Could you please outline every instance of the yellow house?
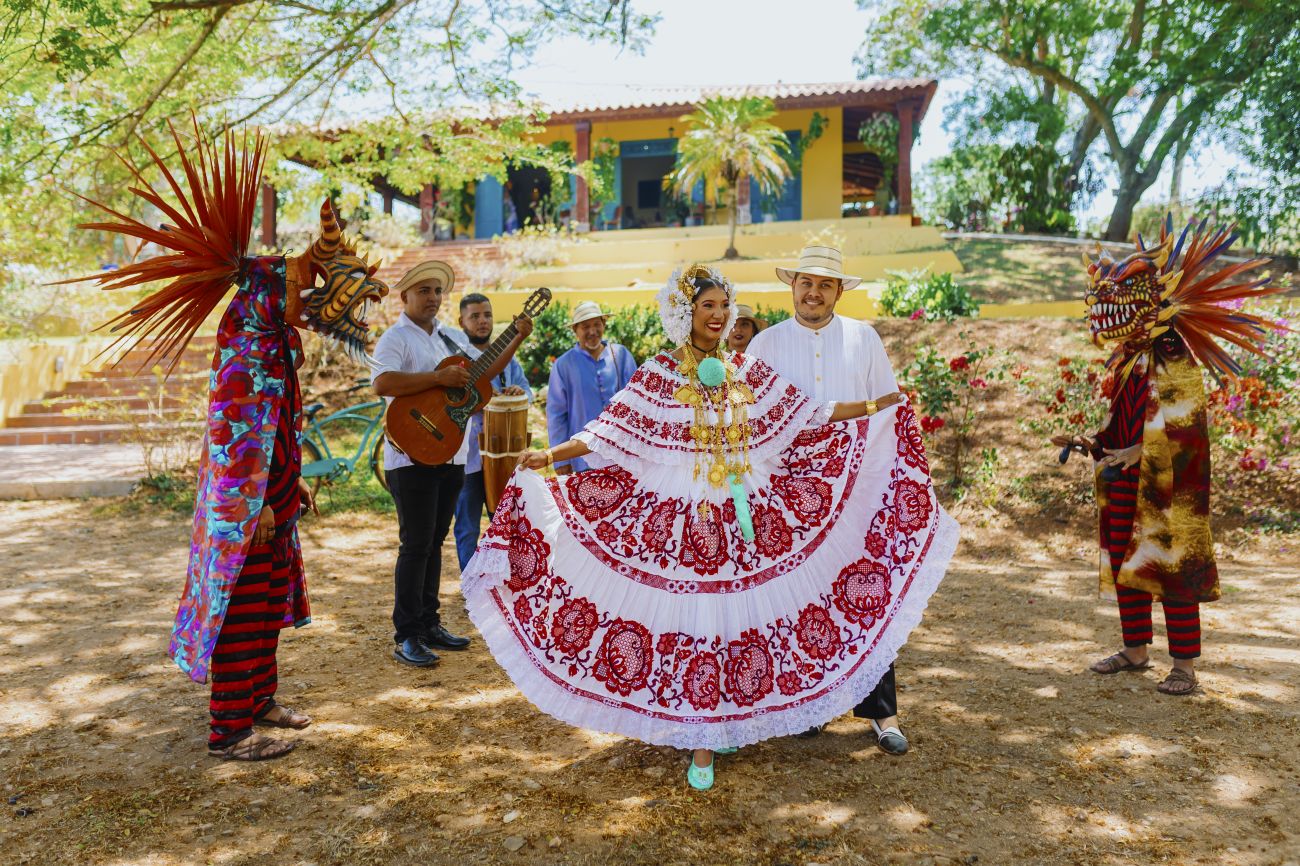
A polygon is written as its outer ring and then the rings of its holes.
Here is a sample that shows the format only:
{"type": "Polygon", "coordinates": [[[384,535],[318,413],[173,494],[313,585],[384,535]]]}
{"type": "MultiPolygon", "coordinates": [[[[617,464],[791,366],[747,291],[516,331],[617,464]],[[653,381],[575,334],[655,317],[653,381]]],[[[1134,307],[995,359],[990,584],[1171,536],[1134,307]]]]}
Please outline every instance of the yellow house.
{"type": "MultiPolygon", "coordinates": [[[[490,238],[538,218],[544,200],[565,220],[594,231],[707,224],[716,220],[701,189],[677,200],[664,191],[662,180],[673,168],[678,140],[684,132],[682,117],[708,96],[764,96],[772,98],[778,111],[774,121],[795,145],[809,140],[798,170],[778,196],[759,196],[756,185],[743,184],[739,190],[741,223],[803,221],[892,213],[905,216],[912,212],[911,153],[913,138],[938,86],[932,79],[882,79],[834,83],[758,85],[716,88],[672,88],[642,92],[635,101],[552,108],[541,143],[565,143],[578,164],[594,159],[612,161],[613,182],[608,201],[593,202],[586,181],[572,176],[568,190],[552,190],[550,174],[531,166],[509,167],[506,185],[489,176],[475,185],[472,237],[490,238]],[[861,126],[880,114],[897,119],[897,164],[891,173],[858,139],[861,126]]],[[[431,239],[436,191],[430,184],[417,196],[407,196],[377,179],[387,213],[396,199],[421,208],[422,233],[431,239]]],[[[262,240],[267,247],[275,247],[275,193],[264,189],[262,240]]]]}

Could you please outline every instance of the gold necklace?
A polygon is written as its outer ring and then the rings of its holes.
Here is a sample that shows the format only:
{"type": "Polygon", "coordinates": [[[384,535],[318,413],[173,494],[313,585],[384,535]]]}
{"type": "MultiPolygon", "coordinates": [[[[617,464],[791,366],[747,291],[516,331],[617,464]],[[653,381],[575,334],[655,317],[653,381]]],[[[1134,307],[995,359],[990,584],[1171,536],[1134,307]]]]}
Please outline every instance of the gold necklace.
{"type": "Polygon", "coordinates": [[[693,408],[695,417],[690,432],[696,455],[694,479],[705,476],[713,487],[723,487],[733,476],[737,481],[752,469],[748,459],[748,444],[752,431],[747,416],[747,407],[755,401],[750,387],[735,379],[736,368],[723,358],[720,343],[702,359],[696,359],[690,347],[682,346],[682,361],[679,365],[679,373],[688,381],[673,394],[678,401],[693,408]],[[725,374],[720,384],[709,386],[700,381],[699,365],[710,358],[716,359],[723,367],[725,374]]]}

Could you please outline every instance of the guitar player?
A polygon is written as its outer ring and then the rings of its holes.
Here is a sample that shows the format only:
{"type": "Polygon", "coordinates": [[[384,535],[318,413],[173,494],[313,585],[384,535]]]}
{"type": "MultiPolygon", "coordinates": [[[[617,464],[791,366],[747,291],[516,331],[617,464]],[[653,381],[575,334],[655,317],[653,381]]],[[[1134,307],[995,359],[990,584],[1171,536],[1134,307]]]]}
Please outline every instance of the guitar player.
{"type": "MultiPolygon", "coordinates": [[[[450,634],[441,622],[439,592],[443,544],[449,531],[463,479],[469,440],[467,436],[451,461],[434,467],[416,464],[386,441],[384,465],[399,521],[399,547],[394,576],[394,660],[413,667],[430,667],[439,661],[435,650],[464,650],[470,639],[450,634]]],[[[463,334],[438,323],[437,314],[455,284],[452,267],[442,261],[426,261],[409,270],[395,286],[404,310],[398,321],[378,338],[372,358],[372,382],[378,394],[388,400],[438,388],[464,387],[471,380],[465,367],[436,368],[448,356],[471,354],[463,334]]],[[[494,379],[510,361],[520,342],[531,333],[532,323],[526,316],[515,319],[517,334],[486,373],[494,379]]]]}

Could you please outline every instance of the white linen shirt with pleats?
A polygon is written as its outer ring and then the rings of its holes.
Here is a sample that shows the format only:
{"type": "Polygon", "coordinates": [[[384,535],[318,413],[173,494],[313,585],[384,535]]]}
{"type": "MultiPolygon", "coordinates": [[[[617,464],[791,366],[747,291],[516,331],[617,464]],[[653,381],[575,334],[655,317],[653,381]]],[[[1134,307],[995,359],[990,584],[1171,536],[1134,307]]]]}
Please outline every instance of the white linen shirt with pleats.
{"type": "MultiPolygon", "coordinates": [[[[427,332],[403,312],[397,321],[379,337],[370,361],[372,385],[385,372],[417,373],[434,371],[440,363],[454,353],[443,338],[443,334],[467,356],[470,350],[468,340],[462,332],[443,325],[435,319],[432,333],[427,332]]],[[[409,457],[397,450],[385,438],[384,457],[385,472],[413,465],[409,457]]],[[[464,466],[467,461],[470,439],[466,436],[450,463],[464,466]]],[[[393,397],[384,397],[385,401],[391,404],[393,397]]]]}
{"type": "Polygon", "coordinates": [[[754,336],[745,353],[764,361],[780,375],[817,402],[846,401],[876,399],[898,390],[896,379],[880,337],[872,325],[836,314],[828,324],[815,331],[791,318],[774,325],[754,336]]]}

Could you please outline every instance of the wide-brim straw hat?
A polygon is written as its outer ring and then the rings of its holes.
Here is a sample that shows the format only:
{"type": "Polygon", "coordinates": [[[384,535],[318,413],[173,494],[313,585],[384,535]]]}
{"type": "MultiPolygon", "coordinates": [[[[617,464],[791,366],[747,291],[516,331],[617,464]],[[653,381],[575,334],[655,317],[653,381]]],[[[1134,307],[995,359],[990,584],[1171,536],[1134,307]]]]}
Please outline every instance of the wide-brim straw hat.
{"type": "Polygon", "coordinates": [[[767,327],[767,322],[761,318],[757,317],[753,309],[749,305],[743,304],[736,304],[737,313],[736,320],[745,319],[750,320],[756,332],[761,331],[767,327]]]}
{"type": "Polygon", "coordinates": [[[802,250],[798,264],[793,268],[776,268],[776,275],[787,284],[792,284],[799,273],[836,278],[842,281],[843,289],[848,290],[857,287],[863,280],[859,277],[850,276],[843,273],[843,254],[836,248],[824,246],[808,246],[802,250]]]}
{"type": "Polygon", "coordinates": [[[591,301],[583,301],[576,306],[572,312],[570,326],[574,327],[583,322],[597,318],[606,318],[607,314],[602,310],[598,303],[591,301]]]}
{"type": "Polygon", "coordinates": [[[432,280],[438,280],[446,293],[450,293],[455,283],[455,275],[451,266],[446,262],[435,260],[429,260],[418,264],[410,269],[403,275],[394,288],[394,292],[399,295],[405,290],[432,280]]]}

